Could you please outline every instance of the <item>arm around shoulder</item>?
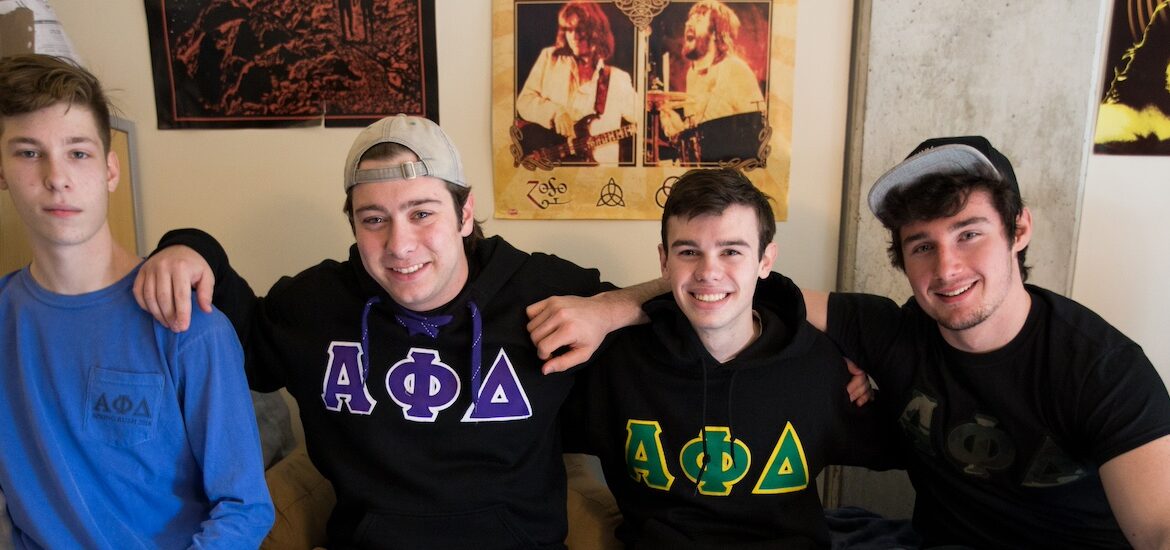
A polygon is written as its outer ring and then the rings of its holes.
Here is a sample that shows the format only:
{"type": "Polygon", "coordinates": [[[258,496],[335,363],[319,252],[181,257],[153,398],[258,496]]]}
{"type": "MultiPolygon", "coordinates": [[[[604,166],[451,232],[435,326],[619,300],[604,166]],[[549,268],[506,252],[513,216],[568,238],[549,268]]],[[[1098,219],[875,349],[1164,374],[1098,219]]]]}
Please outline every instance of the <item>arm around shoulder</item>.
{"type": "Polygon", "coordinates": [[[829,295],[827,292],[816,290],[802,289],[800,290],[804,300],[806,309],[806,316],[809,323],[824,333],[827,329],[828,301],[829,295]]]}
{"type": "Polygon", "coordinates": [[[212,236],[198,229],[180,229],[167,232],[161,239],[157,248],[142,265],[135,279],[133,291],[139,306],[151,314],[159,322],[175,332],[186,331],[190,325],[191,309],[191,289],[196,290],[196,301],[202,311],[211,312],[217,266],[227,266],[226,252],[212,236]]]}
{"type": "Polygon", "coordinates": [[[604,292],[591,297],[567,296],[554,296],[531,305],[526,309],[530,320],[527,326],[540,358],[548,360],[542,370],[547,373],[564,371],[589,359],[600,346],[606,335],[615,330],[648,321],[640,306],[650,298],[669,291],[669,287],[663,279],[656,279],[633,286],[604,292]],[[563,348],[569,348],[566,353],[553,357],[554,352],[563,348]]]}

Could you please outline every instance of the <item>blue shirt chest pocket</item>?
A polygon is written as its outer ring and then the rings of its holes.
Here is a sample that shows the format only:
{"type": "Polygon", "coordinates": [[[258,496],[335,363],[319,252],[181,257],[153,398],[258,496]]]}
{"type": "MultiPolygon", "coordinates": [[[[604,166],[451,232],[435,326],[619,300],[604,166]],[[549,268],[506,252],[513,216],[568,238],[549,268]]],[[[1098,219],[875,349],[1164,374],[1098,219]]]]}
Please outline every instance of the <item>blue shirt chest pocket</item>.
{"type": "Polygon", "coordinates": [[[114,446],[127,447],[143,443],[155,437],[164,386],[164,376],[158,373],[131,373],[95,367],[91,370],[87,390],[84,424],[87,436],[114,446]]]}

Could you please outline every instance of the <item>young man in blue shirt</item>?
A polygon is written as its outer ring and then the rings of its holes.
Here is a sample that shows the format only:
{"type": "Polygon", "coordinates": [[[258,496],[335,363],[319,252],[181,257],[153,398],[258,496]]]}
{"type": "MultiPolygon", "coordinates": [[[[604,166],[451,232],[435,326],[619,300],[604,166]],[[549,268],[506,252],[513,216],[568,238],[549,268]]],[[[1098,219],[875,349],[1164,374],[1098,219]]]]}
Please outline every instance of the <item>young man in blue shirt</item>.
{"type": "Polygon", "coordinates": [[[176,335],[136,307],[131,288],[141,260],[114,242],[107,221],[109,197],[119,181],[119,162],[110,148],[109,108],[102,87],[90,73],[67,61],[39,54],[0,59],[0,189],[8,191],[34,254],[30,266],[0,278],[0,442],[0,487],[6,496],[16,548],[256,548],[275,518],[264,480],[256,424],[241,368],[242,354],[230,323],[219,312],[194,314],[189,332],[176,335]]]}

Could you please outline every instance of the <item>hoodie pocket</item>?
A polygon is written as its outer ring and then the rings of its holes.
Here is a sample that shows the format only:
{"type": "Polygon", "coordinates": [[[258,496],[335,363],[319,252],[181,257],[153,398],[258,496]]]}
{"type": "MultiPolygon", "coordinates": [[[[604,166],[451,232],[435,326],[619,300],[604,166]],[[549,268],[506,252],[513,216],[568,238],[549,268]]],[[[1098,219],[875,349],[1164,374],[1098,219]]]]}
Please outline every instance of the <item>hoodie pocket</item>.
{"type": "Polygon", "coordinates": [[[366,513],[356,529],[354,539],[360,548],[433,548],[456,549],[464,548],[481,550],[526,548],[533,547],[534,543],[516,523],[504,504],[485,508],[450,514],[436,515],[411,514],[396,512],[373,510],[366,513]]]}
{"type": "Polygon", "coordinates": [[[131,373],[95,367],[90,371],[85,408],[84,425],[87,435],[99,441],[118,447],[128,447],[147,442],[155,436],[164,383],[163,375],[158,373],[131,373]]]}

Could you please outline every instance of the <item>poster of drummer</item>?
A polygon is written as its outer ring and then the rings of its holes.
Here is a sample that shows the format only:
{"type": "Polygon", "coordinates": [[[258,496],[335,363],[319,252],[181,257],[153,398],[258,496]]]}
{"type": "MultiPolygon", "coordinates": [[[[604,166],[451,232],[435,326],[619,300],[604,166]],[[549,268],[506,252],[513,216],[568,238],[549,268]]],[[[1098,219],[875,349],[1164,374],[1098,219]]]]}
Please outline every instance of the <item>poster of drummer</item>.
{"type": "Polygon", "coordinates": [[[492,123],[495,217],[507,219],[659,219],[671,184],[692,168],[734,167],[743,170],[755,185],[773,198],[777,219],[786,220],[791,134],[796,0],[493,0],[493,73],[492,123]]]}

